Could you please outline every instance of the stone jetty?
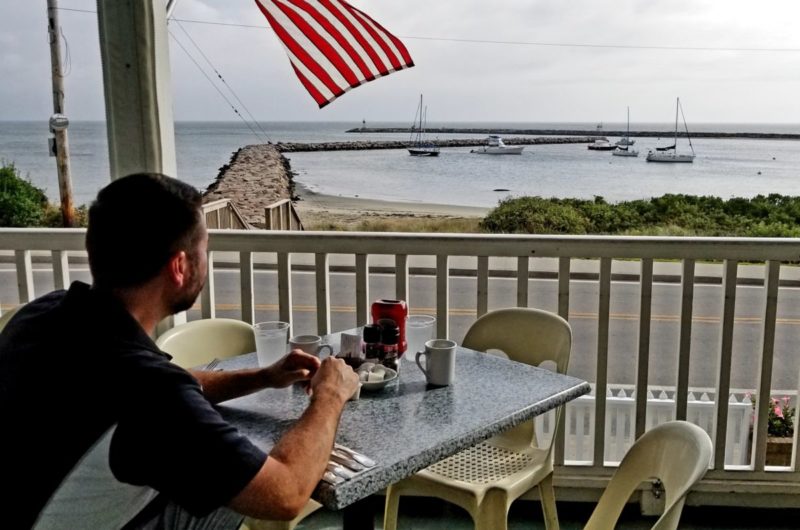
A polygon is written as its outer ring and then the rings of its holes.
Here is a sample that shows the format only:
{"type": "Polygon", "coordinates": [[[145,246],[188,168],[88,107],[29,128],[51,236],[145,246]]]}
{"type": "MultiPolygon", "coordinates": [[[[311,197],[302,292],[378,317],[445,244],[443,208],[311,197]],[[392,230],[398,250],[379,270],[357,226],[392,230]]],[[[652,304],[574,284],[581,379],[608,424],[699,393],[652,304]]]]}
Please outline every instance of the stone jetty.
{"type": "MultiPolygon", "coordinates": [[[[409,141],[355,141],[349,142],[299,143],[278,143],[274,145],[282,152],[342,151],[363,150],[398,149],[404,149],[408,147],[409,141]]],[[[558,137],[530,138],[518,137],[504,138],[504,143],[508,145],[568,144],[579,143],[591,143],[598,139],[606,137],[600,136],[582,136],[580,137],[558,137]]],[[[486,140],[482,138],[464,139],[429,140],[428,143],[441,147],[470,147],[486,145],[486,140]]]]}
{"type": "Polygon", "coordinates": [[[230,199],[240,211],[247,222],[255,227],[263,227],[265,223],[265,207],[283,199],[294,199],[294,183],[289,162],[279,151],[275,145],[263,144],[243,147],[233,154],[229,163],[221,168],[215,180],[204,193],[204,203],[220,199],[230,199]]]}
{"type": "MultiPolygon", "coordinates": [[[[590,133],[586,130],[554,129],[513,129],[509,128],[497,129],[467,128],[426,128],[425,132],[429,135],[442,134],[451,134],[520,135],[559,136],[584,136],[590,133]]],[[[800,134],[762,133],[739,132],[735,133],[719,132],[691,132],[690,136],[696,138],[718,138],[722,139],[731,138],[763,139],[800,140],[800,134]]],[[[605,136],[618,137],[623,137],[627,134],[631,137],[645,137],[668,138],[674,136],[674,130],[664,131],[632,131],[628,133],[623,130],[615,131],[609,130],[595,131],[605,136]]],[[[413,132],[408,128],[372,128],[360,127],[345,131],[349,133],[386,133],[409,134],[413,132]]],[[[687,133],[678,131],[678,137],[685,137],[687,133]]],[[[511,143],[504,139],[505,144],[511,143]]]]}

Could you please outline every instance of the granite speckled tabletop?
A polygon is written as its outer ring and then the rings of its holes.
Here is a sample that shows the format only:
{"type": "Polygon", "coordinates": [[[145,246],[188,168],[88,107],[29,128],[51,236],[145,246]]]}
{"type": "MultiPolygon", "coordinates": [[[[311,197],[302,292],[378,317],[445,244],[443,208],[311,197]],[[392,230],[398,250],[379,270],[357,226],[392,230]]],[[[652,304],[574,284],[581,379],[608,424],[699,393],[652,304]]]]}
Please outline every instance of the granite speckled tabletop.
{"type": "MultiPolygon", "coordinates": [[[[459,347],[456,358],[456,380],[451,386],[438,388],[427,386],[422,372],[413,362],[402,360],[398,378],[378,392],[361,391],[361,399],[347,403],[343,411],[336,442],[371,457],[378,465],[335,487],[321,481],[313,497],[330,509],[338,510],[380,490],[446,457],[480,442],[496,434],[589,392],[589,384],[582,380],[459,347]]],[[[302,388],[297,386],[287,389],[269,389],[218,405],[221,414],[266,453],[302,413],[308,404],[308,397],[302,388]]],[[[255,367],[255,353],[223,361],[220,366],[226,369],[255,367]]],[[[327,341],[338,351],[338,335],[331,335],[327,341]]]]}

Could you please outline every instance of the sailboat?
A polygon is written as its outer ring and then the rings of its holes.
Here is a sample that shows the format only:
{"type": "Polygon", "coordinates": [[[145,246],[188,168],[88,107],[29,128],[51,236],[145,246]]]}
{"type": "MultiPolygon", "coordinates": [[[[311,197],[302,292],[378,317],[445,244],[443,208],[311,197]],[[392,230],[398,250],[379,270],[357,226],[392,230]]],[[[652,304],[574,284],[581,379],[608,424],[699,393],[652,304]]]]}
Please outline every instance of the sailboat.
{"type": "Polygon", "coordinates": [[[677,97],[676,110],[674,141],[671,146],[661,147],[657,147],[655,151],[649,151],[646,160],[650,162],[677,163],[693,163],[695,156],[689,133],[680,103],[680,99],[677,97]],[[686,134],[692,154],[677,154],[678,122],[679,113],[683,117],[684,125],[686,130],[686,134]]]}
{"type": "Polygon", "coordinates": [[[629,106],[627,112],[627,125],[626,136],[617,142],[616,143],[616,148],[611,154],[615,156],[630,157],[638,157],[639,151],[632,148],[632,147],[636,140],[631,140],[629,136],[630,132],[630,117],[629,106]]]}
{"type": "Polygon", "coordinates": [[[629,134],[630,136],[630,117],[629,106],[627,109],[627,125],[626,136],[615,143],[618,146],[630,146],[635,144],[635,140],[630,139],[629,134]]]}
{"type": "Polygon", "coordinates": [[[411,137],[408,151],[411,156],[438,156],[439,152],[439,147],[425,141],[424,138],[426,122],[427,107],[423,107],[423,97],[421,93],[419,104],[412,127],[411,137]],[[419,120],[417,123],[417,117],[419,120]]]}

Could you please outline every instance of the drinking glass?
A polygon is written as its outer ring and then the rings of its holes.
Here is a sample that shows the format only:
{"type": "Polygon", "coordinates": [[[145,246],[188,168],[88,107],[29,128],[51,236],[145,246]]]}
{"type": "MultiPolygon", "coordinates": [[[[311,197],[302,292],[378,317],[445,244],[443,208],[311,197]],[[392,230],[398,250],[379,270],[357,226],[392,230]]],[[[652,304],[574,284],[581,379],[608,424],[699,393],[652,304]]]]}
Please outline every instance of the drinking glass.
{"type": "Polygon", "coordinates": [[[415,356],[418,351],[424,350],[425,343],[433,338],[436,319],[434,316],[426,315],[411,315],[407,318],[406,325],[406,331],[407,349],[403,357],[406,361],[415,362],[415,356]]]}
{"type": "Polygon", "coordinates": [[[264,367],[272,365],[284,356],[287,352],[287,342],[289,326],[288,322],[274,321],[256,323],[253,327],[254,330],[258,363],[259,367],[264,367]]]}

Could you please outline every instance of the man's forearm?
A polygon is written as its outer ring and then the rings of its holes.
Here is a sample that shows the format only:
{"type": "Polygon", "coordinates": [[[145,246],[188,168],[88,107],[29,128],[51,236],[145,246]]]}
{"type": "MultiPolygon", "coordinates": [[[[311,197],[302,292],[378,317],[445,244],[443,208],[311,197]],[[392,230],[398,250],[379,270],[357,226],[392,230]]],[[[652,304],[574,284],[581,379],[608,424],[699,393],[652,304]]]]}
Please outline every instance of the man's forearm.
{"type": "Polygon", "coordinates": [[[330,456],[344,403],[335,398],[330,398],[320,395],[315,395],[307,409],[297,422],[280,440],[270,453],[270,457],[279,460],[291,470],[304,496],[310,496],[324,471],[330,456]]]}
{"type": "Polygon", "coordinates": [[[267,373],[262,369],[246,369],[248,370],[224,371],[189,371],[202,386],[205,397],[212,403],[217,403],[243,396],[260,390],[270,386],[270,379],[267,373]]]}

